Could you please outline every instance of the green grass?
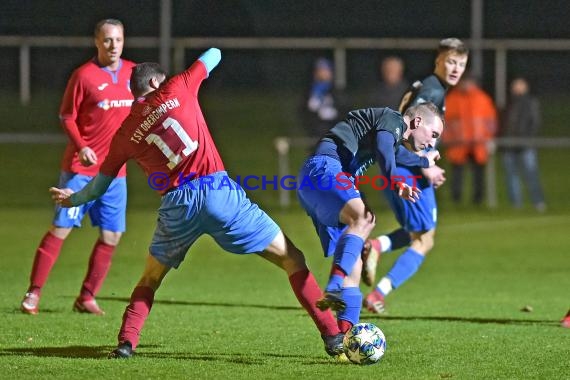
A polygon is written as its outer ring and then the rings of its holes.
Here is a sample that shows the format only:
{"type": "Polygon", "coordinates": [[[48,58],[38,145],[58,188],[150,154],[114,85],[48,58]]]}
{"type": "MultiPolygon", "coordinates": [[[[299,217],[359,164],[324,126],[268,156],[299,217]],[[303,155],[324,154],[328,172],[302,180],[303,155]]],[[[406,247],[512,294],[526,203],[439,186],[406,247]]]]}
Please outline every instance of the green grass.
{"type": "MultiPolygon", "coordinates": [[[[94,229],[77,230],[69,239],[44,291],[39,316],[21,315],[17,308],[26,286],[34,251],[50,215],[49,210],[34,209],[20,210],[2,210],[0,216],[5,222],[0,237],[9,249],[4,250],[0,291],[0,370],[11,377],[114,377],[271,378],[311,377],[344,378],[376,377],[393,378],[564,378],[567,374],[567,362],[570,333],[556,324],[568,306],[566,215],[558,214],[540,216],[528,215],[477,216],[468,221],[463,213],[448,213],[442,220],[437,247],[416,277],[388,298],[389,312],[385,317],[364,313],[361,319],[379,325],[386,334],[388,345],[386,356],[380,364],[370,367],[337,364],[326,357],[317,332],[290,292],[285,275],[264,261],[253,257],[239,257],[221,251],[210,238],[204,237],[191,251],[180,269],[170,273],[156,297],[154,308],[143,331],[137,357],[127,362],[107,361],[104,356],[113,347],[126,301],[141,271],[155,216],[153,212],[133,209],[128,214],[129,229],[118,250],[112,269],[99,297],[100,303],[107,313],[104,317],[74,314],[71,308],[85,270],[89,250],[96,236],[94,229]],[[519,310],[527,304],[535,308],[531,314],[519,310]]],[[[309,220],[298,211],[274,213],[276,219],[304,251],[320,282],[324,283],[329,264],[321,257],[316,236],[312,232],[309,220]]],[[[386,271],[396,254],[384,256],[380,271],[386,271]]],[[[392,227],[391,220],[381,223],[380,229],[392,227]]]]}
{"type": "MultiPolygon", "coordinates": [[[[361,320],[378,324],[386,334],[389,348],[381,363],[370,367],[337,364],[326,356],[318,333],[291,293],[285,275],[262,259],[225,254],[210,238],[204,237],[193,247],[180,269],[169,274],[156,297],[156,302],[142,334],[137,356],[129,361],[110,361],[104,357],[114,347],[125,304],[141,272],[156,218],[157,196],[149,189],[138,167],[130,167],[128,226],[98,300],[107,313],[103,318],[72,313],[71,307],[85,273],[90,250],[97,235],[93,228],[86,227],[71,234],[44,290],[39,316],[22,315],[17,308],[25,291],[35,249],[50,222],[52,208],[46,188],[56,184],[63,145],[0,145],[2,196],[0,200],[0,238],[4,243],[0,258],[0,377],[11,378],[240,378],[287,379],[293,378],[480,379],[567,379],[570,332],[557,325],[568,306],[568,229],[570,217],[569,179],[561,169],[570,158],[568,150],[541,150],[540,158],[549,211],[538,215],[529,207],[519,211],[509,210],[498,169],[500,207],[496,210],[476,209],[466,202],[457,208],[449,203],[446,185],[439,190],[440,214],[436,247],[416,277],[388,297],[388,315],[380,316],[364,313],[361,320]],[[535,310],[528,314],[519,310],[527,304],[535,310]]],[[[276,169],[272,141],[275,136],[300,134],[299,126],[295,124],[294,101],[276,103],[272,97],[224,94],[204,97],[206,115],[230,174],[274,174],[276,169]]],[[[320,284],[324,284],[331,263],[322,258],[317,237],[309,220],[297,206],[280,212],[275,191],[256,191],[250,193],[277,221],[303,251],[320,284]]],[[[44,98],[24,111],[14,104],[9,107],[13,112],[4,112],[3,131],[58,131],[51,119],[53,100],[60,97],[44,98]]],[[[370,200],[378,215],[377,233],[397,227],[393,217],[378,196],[370,195],[370,200]]],[[[378,272],[386,272],[398,253],[384,255],[378,272]]],[[[292,151],[291,166],[295,171],[306,152],[292,151]]],[[[563,118],[553,120],[561,111],[548,119],[554,125],[564,125],[563,118]]]]}

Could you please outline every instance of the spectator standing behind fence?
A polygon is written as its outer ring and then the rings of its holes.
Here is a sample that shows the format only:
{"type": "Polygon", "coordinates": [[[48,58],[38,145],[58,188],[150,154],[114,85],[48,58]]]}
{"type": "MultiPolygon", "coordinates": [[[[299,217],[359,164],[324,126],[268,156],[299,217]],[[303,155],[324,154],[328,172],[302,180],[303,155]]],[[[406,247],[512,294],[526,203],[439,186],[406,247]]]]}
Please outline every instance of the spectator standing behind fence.
{"type": "Polygon", "coordinates": [[[379,84],[372,94],[369,100],[373,106],[388,107],[397,110],[403,95],[409,87],[409,84],[404,77],[404,73],[405,65],[401,58],[394,56],[390,56],[383,59],[380,65],[381,80],[379,84]]]}
{"type": "Polygon", "coordinates": [[[311,87],[303,105],[303,116],[305,129],[310,137],[320,137],[336,124],[339,120],[339,116],[344,111],[341,109],[341,94],[334,88],[334,71],[332,62],[325,58],[320,58],[315,61],[313,70],[311,87]]]}
{"type": "Polygon", "coordinates": [[[452,165],[451,186],[452,198],[454,202],[460,202],[462,198],[464,177],[464,169],[467,163],[471,163],[473,176],[473,204],[479,204],[483,201],[484,187],[484,170],[489,154],[489,144],[495,136],[497,125],[497,114],[492,98],[479,87],[475,78],[471,75],[465,75],[461,80],[456,88],[450,91],[446,97],[446,111],[445,116],[447,128],[442,137],[442,141],[446,145],[445,156],[452,165]]]}
{"type": "MultiPolygon", "coordinates": [[[[517,208],[522,207],[521,174],[524,178],[532,203],[537,211],[542,212],[546,210],[546,205],[540,181],[536,148],[530,146],[523,147],[508,147],[503,149],[503,158],[509,198],[513,206],[517,208]]],[[[528,82],[523,78],[516,78],[511,82],[510,91],[510,98],[505,111],[503,131],[503,137],[528,138],[535,137],[541,125],[540,103],[537,98],[530,94],[528,82]]]]}

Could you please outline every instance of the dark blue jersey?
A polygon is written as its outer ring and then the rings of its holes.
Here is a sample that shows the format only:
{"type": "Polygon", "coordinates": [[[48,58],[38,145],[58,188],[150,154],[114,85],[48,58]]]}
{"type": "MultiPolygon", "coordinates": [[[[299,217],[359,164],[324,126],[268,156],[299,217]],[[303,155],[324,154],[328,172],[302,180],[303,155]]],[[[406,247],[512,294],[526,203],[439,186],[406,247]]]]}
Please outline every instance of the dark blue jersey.
{"type": "MultiPolygon", "coordinates": [[[[354,175],[362,175],[377,160],[383,173],[387,176],[392,176],[395,165],[395,151],[401,144],[403,140],[402,136],[408,128],[400,113],[388,108],[368,108],[350,111],[346,119],[336,124],[325,136],[317,148],[316,154],[322,154],[332,156],[339,159],[345,171],[354,175]]],[[[427,167],[429,163],[425,157],[420,157],[410,152],[411,159],[415,159],[418,166],[427,167]]]]}
{"type": "MultiPolygon", "coordinates": [[[[403,114],[409,107],[428,102],[431,102],[437,106],[442,115],[444,115],[445,109],[445,96],[447,88],[443,82],[434,74],[433,74],[420,81],[419,80],[413,83],[409,90],[403,95],[399,109],[403,114]]],[[[403,147],[400,147],[396,153],[396,160],[399,165],[417,169],[417,166],[414,160],[408,155],[409,151],[403,147]]]]}
{"type": "Polygon", "coordinates": [[[445,95],[447,88],[435,74],[433,74],[420,81],[414,82],[411,87],[402,98],[399,109],[403,113],[410,107],[422,103],[431,102],[435,104],[443,115],[445,111],[445,95]]]}

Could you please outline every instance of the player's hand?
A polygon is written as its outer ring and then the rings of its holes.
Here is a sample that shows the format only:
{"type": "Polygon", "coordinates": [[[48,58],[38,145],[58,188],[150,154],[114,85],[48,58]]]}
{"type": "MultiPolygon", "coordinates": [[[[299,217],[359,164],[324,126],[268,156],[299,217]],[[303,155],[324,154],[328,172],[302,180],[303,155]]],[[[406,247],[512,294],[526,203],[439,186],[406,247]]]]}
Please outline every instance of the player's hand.
{"type": "Polygon", "coordinates": [[[74,191],[68,188],[63,189],[55,188],[57,187],[52,187],[48,190],[50,191],[52,200],[63,207],[73,207],[69,198],[74,192],[74,191]]]}
{"type": "Polygon", "coordinates": [[[78,157],[80,161],[80,163],[84,166],[89,166],[93,165],[97,163],[97,156],[95,152],[90,148],[88,147],[83,147],[78,153],[78,157]]]}
{"type": "Polygon", "coordinates": [[[423,155],[428,159],[429,163],[429,167],[433,167],[435,165],[435,161],[439,160],[440,158],[440,154],[438,150],[431,150],[427,152],[423,155]]]}
{"type": "Polygon", "coordinates": [[[433,166],[429,168],[422,168],[421,170],[424,177],[436,188],[437,188],[443,184],[446,180],[445,175],[444,177],[445,170],[440,167],[436,165],[433,166]]]}
{"type": "Polygon", "coordinates": [[[402,198],[412,202],[414,203],[419,199],[421,191],[420,189],[414,186],[410,186],[407,184],[403,182],[397,182],[396,185],[398,191],[398,195],[402,198]]]}

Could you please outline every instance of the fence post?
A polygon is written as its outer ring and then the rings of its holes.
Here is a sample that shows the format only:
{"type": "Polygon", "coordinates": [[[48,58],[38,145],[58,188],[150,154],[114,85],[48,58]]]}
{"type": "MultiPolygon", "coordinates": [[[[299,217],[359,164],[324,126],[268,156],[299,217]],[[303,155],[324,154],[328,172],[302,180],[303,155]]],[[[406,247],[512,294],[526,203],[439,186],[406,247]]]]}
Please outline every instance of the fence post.
{"type": "MultiPolygon", "coordinates": [[[[274,139],[274,144],[278,154],[278,179],[281,180],[284,176],[289,174],[289,161],[288,157],[290,148],[290,143],[289,138],[283,137],[278,137],[274,139]]],[[[290,192],[282,187],[284,186],[278,186],[279,200],[280,207],[284,209],[290,207],[290,192]]]]}
{"type": "Polygon", "coordinates": [[[489,208],[495,208],[498,206],[498,202],[496,180],[496,156],[497,148],[496,142],[492,141],[487,142],[487,147],[489,154],[489,159],[485,167],[486,175],[486,182],[487,204],[489,208]]]}
{"type": "Polygon", "coordinates": [[[27,44],[22,44],[20,47],[20,101],[22,105],[28,105],[31,99],[31,95],[30,66],[30,46],[27,44]]]}
{"type": "Polygon", "coordinates": [[[167,72],[171,72],[171,60],[170,58],[172,42],[172,7],[171,0],[161,0],[160,11],[160,42],[159,46],[160,64],[167,72]]]}
{"type": "Polygon", "coordinates": [[[502,46],[497,46],[495,52],[495,102],[498,109],[503,109],[506,103],[507,83],[507,54],[506,49],[502,46]]]}
{"type": "Polygon", "coordinates": [[[334,63],[335,69],[334,67],[335,77],[335,87],[341,90],[345,89],[347,80],[346,77],[347,66],[346,63],[346,48],[338,41],[334,50],[334,63]]]}
{"type": "Polygon", "coordinates": [[[185,49],[184,45],[180,44],[175,44],[174,47],[174,56],[173,60],[174,68],[173,72],[178,73],[184,71],[185,67],[185,49]]]}

